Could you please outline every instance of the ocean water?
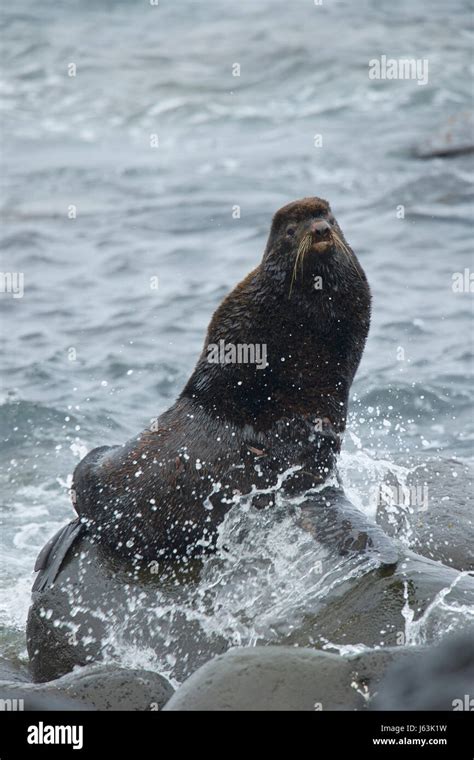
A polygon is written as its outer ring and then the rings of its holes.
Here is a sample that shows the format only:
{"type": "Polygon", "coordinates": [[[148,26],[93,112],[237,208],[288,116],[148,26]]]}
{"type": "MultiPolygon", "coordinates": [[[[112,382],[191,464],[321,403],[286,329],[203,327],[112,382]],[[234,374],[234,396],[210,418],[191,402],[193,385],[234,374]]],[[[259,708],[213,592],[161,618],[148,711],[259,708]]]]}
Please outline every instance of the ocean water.
{"type": "MultiPolygon", "coordinates": [[[[237,4],[208,0],[94,2],[90,0],[34,3],[18,0],[3,10],[2,107],[1,271],[23,273],[23,296],[0,293],[3,370],[0,404],[1,495],[0,642],[9,657],[25,656],[24,631],[36,554],[50,535],[73,515],[67,489],[76,462],[93,446],[122,442],[171,405],[195,364],[211,314],[224,295],[260,260],[273,212],[286,202],[309,194],[327,198],[367,273],[373,292],[373,322],[364,357],[352,389],[351,416],[341,461],[342,480],[355,503],[373,517],[374,505],[366,495],[389,473],[402,477],[428,461],[453,478],[473,464],[473,300],[468,288],[452,289],[456,273],[472,272],[473,155],[419,160],[413,150],[472,107],[473,16],[467,1],[440,2],[336,1],[317,6],[312,0],[242,0],[237,4]],[[368,61],[381,56],[427,59],[429,81],[368,79],[368,61]]],[[[239,640],[239,625],[226,597],[225,634],[239,640]]],[[[460,477],[456,494],[467,504],[471,495],[469,480],[460,477]]],[[[255,605],[239,597],[247,622],[255,605]]],[[[280,540],[277,573],[286,573],[280,540]]],[[[264,619],[270,610],[259,605],[257,611],[264,619]]],[[[440,476],[436,489],[442,494],[445,482],[440,476]]]]}

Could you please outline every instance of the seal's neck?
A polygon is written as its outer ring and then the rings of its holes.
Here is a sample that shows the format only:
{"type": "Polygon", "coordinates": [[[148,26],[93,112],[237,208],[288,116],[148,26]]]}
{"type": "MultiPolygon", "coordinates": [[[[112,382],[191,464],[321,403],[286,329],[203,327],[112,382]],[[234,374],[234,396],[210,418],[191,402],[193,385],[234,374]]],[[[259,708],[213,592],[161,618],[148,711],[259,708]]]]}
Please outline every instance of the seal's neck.
{"type": "Polygon", "coordinates": [[[365,319],[355,319],[350,306],[342,302],[344,294],[329,288],[320,293],[297,285],[289,298],[286,291],[258,267],[225,298],[211,320],[202,354],[193,373],[182,394],[205,408],[207,412],[235,424],[251,424],[258,430],[267,430],[283,419],[305,418],[328,419],[337,432],[344,430],[349,389],[363,349],[368,328],[369,299],[368,286],[355,296],[351,293],[352,302],[366,299],[358,307],[367,314],[365,319]]]}

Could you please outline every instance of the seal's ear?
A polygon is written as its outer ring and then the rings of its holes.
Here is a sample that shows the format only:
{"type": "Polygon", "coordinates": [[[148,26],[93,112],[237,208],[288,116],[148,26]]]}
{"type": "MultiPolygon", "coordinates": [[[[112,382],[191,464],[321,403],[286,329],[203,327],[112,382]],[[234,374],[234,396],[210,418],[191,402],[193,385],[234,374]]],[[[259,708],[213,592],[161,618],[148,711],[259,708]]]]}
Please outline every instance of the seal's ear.
{"type": "Polygon", "coordinates": [[[282,219],[278,212],[273,216],[272,222],[269,233],[269,241],[278,237],[282,224],[282,219]]]}
{"type": "Polygon", "coordinates": [[[276,215],[273,218],[268,237],[264,252],[264,260],[268,258],[271,254],[279,237],[279,231],[281,222],[278,218],[277,220],[276,215]]]}
{"type": "Polygon", "coordinates": [[[297,236],[298,228],[298,220],[295,216],[295,214],[290,212],[289,208],[285,207],[277,211],[273,217],[265,252],[269,254],[278,242],[278,247],[292,246],[297,236]]]}

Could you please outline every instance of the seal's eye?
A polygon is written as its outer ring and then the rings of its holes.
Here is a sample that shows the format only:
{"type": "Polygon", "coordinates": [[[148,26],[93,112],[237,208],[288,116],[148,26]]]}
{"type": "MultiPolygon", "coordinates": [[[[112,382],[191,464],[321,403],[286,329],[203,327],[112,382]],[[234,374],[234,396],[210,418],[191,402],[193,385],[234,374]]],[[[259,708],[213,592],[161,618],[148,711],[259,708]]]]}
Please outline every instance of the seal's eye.
{"type": "Polygon", "coordinates": [[[296,231],[295,227],[291,226],[290,226],[286,229],[286,233],[287,237],[293,238],[295,236],[296,232],[296,231]]]}

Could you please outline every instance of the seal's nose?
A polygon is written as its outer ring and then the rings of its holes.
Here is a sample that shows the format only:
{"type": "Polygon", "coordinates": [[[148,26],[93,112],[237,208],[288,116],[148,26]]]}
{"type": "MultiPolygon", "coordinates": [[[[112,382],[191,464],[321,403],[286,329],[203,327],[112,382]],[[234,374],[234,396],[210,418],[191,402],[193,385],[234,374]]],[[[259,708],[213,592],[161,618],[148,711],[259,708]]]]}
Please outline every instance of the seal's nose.
{"type": "Polygon", "coordinates": [[[315,238],[325,238],[329,236],[330,230],[330,226],[328,222],[324,220],[318,220],[311,223],[310,230],[315,238]]]}

